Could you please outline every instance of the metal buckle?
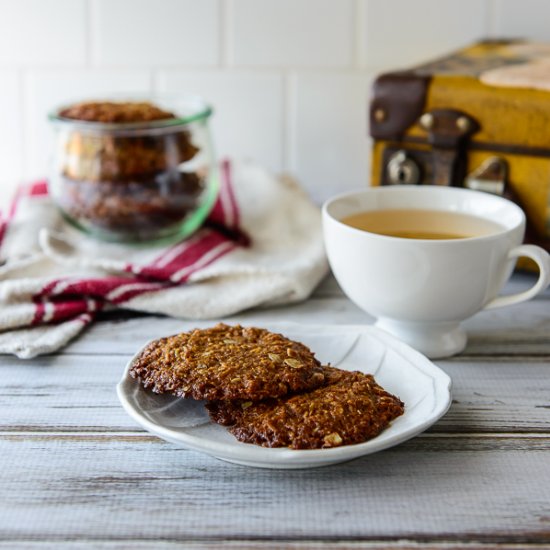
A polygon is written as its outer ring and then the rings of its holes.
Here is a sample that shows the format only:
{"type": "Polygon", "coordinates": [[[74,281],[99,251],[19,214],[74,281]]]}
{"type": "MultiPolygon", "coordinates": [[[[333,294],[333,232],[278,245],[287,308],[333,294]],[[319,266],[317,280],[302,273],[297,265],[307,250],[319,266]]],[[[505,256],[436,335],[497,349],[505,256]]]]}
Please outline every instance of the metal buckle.
{"type": "Polygon", "coordinates": [[[504,159],[494,156],[487,159],[477,168],[468,175],[464,181],[464,187],[474,190],[482,191],[502,196],[505,194],[508,170],[507,162],[504,159]]]}

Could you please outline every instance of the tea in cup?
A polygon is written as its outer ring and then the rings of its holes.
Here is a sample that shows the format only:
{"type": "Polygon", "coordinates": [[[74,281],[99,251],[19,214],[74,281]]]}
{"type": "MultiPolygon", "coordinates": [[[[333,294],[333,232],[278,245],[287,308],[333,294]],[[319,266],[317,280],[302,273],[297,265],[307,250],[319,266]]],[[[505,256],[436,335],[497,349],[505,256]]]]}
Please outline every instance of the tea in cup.
{"type": "Polygon", "coordinates": [[[465,349],[467,337],[460,323],[481,310],[514,304],[528,300],[544,290],[550,283],[550,255],[540,247],[522,244],[525,230],[525,215],[518,205],[499,196],[461,188],[404,185],[371,188],[338,196],[327,201],[323,207],[323,228],[326,251],[333,272],[344,293],[363,310],[377,318],[376,325],[395,335],[431,358],[451,356],[465,349]],[[497,296],[510,276],[518,257],[528,257],[539,266],[538,280],[527,290],[513,295],[497,296]]]}

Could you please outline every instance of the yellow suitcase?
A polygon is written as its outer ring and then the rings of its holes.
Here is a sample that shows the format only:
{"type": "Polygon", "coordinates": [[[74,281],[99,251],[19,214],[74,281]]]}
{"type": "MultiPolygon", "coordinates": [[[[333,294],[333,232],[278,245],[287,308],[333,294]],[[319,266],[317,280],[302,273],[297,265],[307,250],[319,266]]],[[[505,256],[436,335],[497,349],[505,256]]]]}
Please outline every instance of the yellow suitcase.
{"type": "Polygon", "coordinates": [[[373,84],[370,107],[370,132],[373,139],[372,156],[372,185],[425,184],[463,186],[507,196],[519,204],[525,211],[528,218],[526,240],[550,249],[550,45],[504,40],[480,42],[441,59],[410,69],[380,75],[373,84]]]}

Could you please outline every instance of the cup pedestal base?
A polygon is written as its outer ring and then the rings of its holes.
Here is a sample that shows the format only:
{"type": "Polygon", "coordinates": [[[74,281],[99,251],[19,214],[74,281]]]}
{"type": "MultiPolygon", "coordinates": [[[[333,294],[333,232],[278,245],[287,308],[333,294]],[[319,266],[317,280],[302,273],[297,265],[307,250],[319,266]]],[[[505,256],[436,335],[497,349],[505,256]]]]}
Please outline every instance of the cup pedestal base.
{"type": "Polygon", "coordinates": [[[413,323],[398,321],[391,319],[383,318],[379,318],[375,324],[378,327],[390,333],[430,358],[434,359],[448,357],[460,353],[466,347],[467,337],[465,331],[461,328],[460,323],[455,322],[427,323],[413,323]]]}

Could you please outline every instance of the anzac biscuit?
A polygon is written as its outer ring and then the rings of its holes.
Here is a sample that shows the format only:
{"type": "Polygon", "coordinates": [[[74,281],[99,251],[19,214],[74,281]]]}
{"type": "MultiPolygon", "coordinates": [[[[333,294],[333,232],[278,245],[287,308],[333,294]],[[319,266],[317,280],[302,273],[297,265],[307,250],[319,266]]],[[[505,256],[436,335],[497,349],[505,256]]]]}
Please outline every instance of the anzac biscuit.
{"type": "Polygon", "coordinates": [[[150,343],[134,361],[130,371],[131,376],[140,380],[144,387],[158,393],[167,393],[200,400],[259,400],[269,397],[279,397],[288,393],[312,389],[324,383],[323,368],[310,350],[302,344],[288,339],[281,335],[258,328],[219,324],[212,328],[193,331],[159,339],[150,343]]]}
{"type": "Polygon", "coordinates": [[[65,108],[58,113],[63,118],[92,122],[113,123],[124,123],[145,122],[175,118],[174,114],[164,110],[149,102],[124,102],[102,101],[90,101],[75,104],[65,108]]]}
{"type": "Polygon", "coordinates": [[[206,405],[213,421],[229,427],[229,431],[240,441],[268,447],[289,447],[295,449],[327,448],[360,443],[375,437],[387,427],[392,420],[404,413],[404,404],[377,384],[372,375],[324,367],[326,386],[305,393],[257,402],[247,401],[230,402],[226,401],[211,402],[206,405]]]}

